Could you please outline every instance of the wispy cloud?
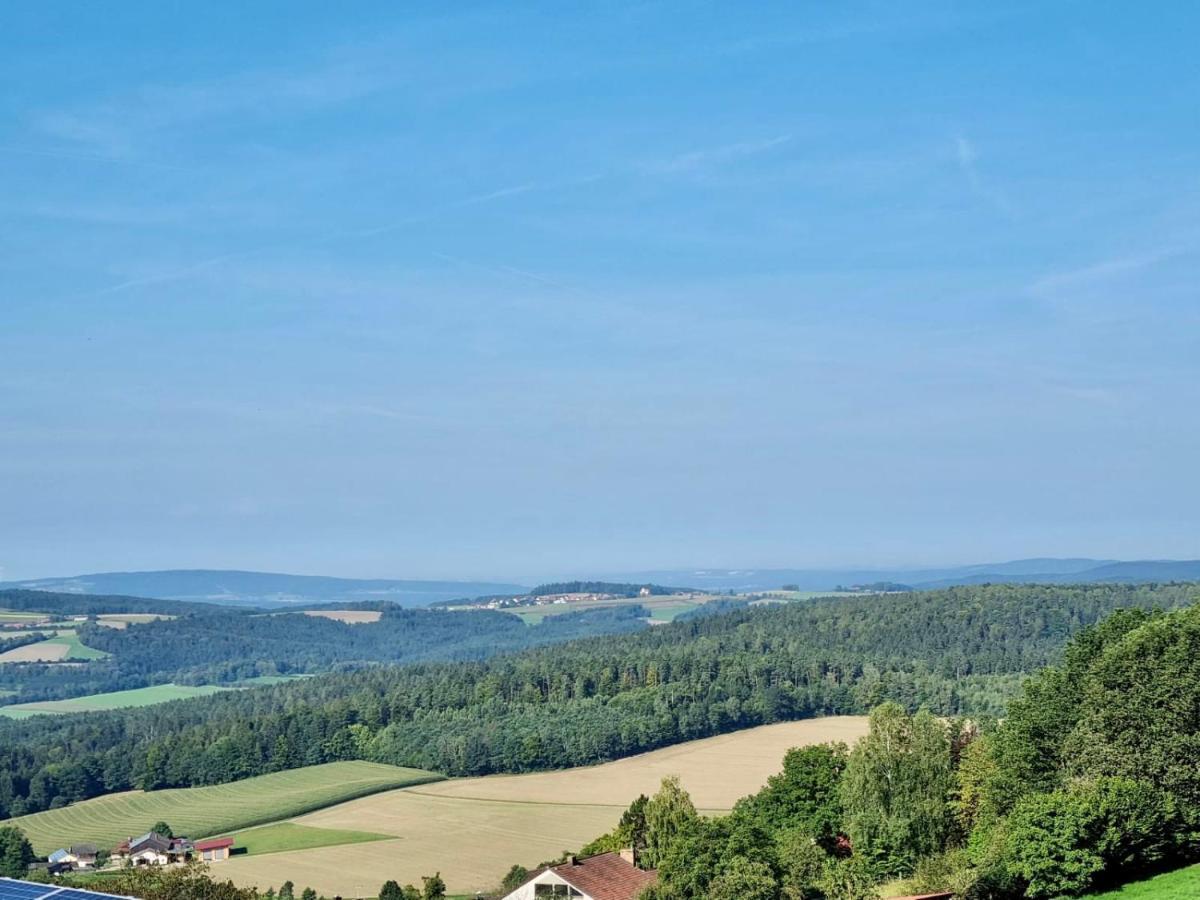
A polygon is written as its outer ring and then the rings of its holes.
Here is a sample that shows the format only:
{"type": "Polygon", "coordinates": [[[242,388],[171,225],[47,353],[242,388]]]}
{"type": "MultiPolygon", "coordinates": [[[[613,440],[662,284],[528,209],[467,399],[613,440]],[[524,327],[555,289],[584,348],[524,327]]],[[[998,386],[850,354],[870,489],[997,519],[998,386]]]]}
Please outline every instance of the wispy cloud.
{"type": "Polygon", "coordinates": [[[754,141],[745,141],[688,151],[666,159],[642,164],[639,168],[644,172],[672,174],[683,173],[691,173],[765,153],[789,143],[792,139],[792,135],[781,135],[772,138],[754,141]]]}
{"type": "Polygon", "coordinates": [[[1031,294],[1042,299],[1056,299],[1065,294],[1075,293],[1104,285],[1120,277],[1147,269],[1167,260],[1183,255],[1184,251],[1177,247],[1166,247],[1143,253],[1105,259],[1085,266],[1049,273],[1036,280],[1029,288],[1031,294]]]}
{"type": "Polygon", "coordinates": [[[366,228],[345,229],[316,236],[306,240],[272,244],[235,252],[213,256],[179,267],[126,279],[102,288],[78,295],[70,299],[96,298],[124,292],[136,288],[183,280],[229,262],[246,260],[272,253],[308,249],[342,241],[369,238],[427,222],[451,210],[491,203],[534,191],[559,189],[592,182],[602,176],[592,175],[567,180],[523,183],[468,196],[433,207],[425,211],[366,228]]]}
{"type": "Polygon", "coordinates": [[[955,156],[958,166],[965,176],[973,193],[988,203],[999,212],[1010,218],[1015,217],[1015,209],[1005,193],[984,180],[979,171],[977,164],[980,156],[975,144],[964,135],[960,134],[955,139],[955,156]]]}

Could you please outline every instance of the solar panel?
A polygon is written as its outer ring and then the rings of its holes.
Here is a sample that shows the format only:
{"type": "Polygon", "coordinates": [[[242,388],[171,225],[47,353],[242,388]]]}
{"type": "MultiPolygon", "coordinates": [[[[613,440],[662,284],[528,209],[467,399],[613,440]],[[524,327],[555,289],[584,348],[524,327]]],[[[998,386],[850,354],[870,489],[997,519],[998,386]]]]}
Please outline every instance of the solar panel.
{"type": "Polygon", "coordinates": [[[33,883],[6,878],[0,878],[0,900],[33,900],[56,892],[61,889],[54,885],[33,883]]]}
{"type": "Polygon", "coordinates": [[[113,900],[113,895],[50,884],[44,884],[0,877],[0,900],[113,900]]]}
{"type": "Polygon", "coordinates": [[[112,895],[106,895],[95,892],[72,888],[67,888],[61,890],[53,895],[49,900],[95,900],[106,897],[111,900],[112,895]]]}

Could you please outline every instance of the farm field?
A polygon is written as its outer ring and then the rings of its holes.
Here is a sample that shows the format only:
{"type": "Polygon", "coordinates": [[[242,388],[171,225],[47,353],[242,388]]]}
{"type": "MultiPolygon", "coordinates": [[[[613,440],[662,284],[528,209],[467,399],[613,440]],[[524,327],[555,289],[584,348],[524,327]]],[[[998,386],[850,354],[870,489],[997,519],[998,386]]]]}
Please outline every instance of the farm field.
{"type": "Polygon", "coordinates": [[[100,625],[117,629],[123,629],[132,624],[141,624],[161,619],[169,619],[175,617],[166,614],[148,613],[113,613],[109,614],[101,614],[97,617],[97,621],[100,625]]]}
{"type": "Polygon", "coordinates": [[[649,611],[651,620],[655,622],[669,622],[680,614],[715,599],[715,595],[695,594],[683,596],[671,596],[618,598],[602,600],[591,600],[568,603],[505,609],[504,611],[516,615],[530,625],[537,625],[547,617],[572,612],[632,605],[641,605],[649,611]]]}
{"type": "Polygon", "coordinates": [[[26,718],[33,715],[75,713],[143,706],[174,700],[208,695],[227,689],[222,687],[210,685],[194,686],[165,684],[150,687],[105,693],[60,700],[34,702],[0,706],[0,715],[12,718],[26,718]]]}
{"type": "Polygon", "coordinates": [[[37,612],[22,611],[0,610],[0,625],[22,625],[42,622],[48,620],[48,614],[37,612]]]}
{"type": "Polygon", "coordinates": [[[1120,888],[1105,892],[1087,895],[1081,900],[1194,900],[1200,896],[1200,864],[1198,864],[1156,876],[1152,878],[1128,884],[1120,888]]]}
{"type": "Polygon", "coordinates": [[[392,839],[391,835],[353,830],[320,828],[288,822],[281,822],[226,834],[235,839],[237,849],[251,855],[260,855],[279,852],[392,839]]]}
{"type": "Polygon", "coordinates": [[[11,649],[0,653],[0,664],[7,663],[30,662],[53,662],[65,659],[71,649],[66,643],[50,640],[44,640],[11,649]]]}
{"type": "MultiPolygon", "coordinates": [[[[358,761],[331,763],[261,776],[221,785],[146,792],[135,791],[115,794],[9,820],[26,832],[36,851],[43,855],[67,843],[92,842],[108,848],[129,836],[146,831],[157,821],[166,820],[176,832],[193,838],[208,836],[284,819],[380,791],[438,780],[442,776],[421,770],[358,761]]],[[[369,822],[358,822],[354,830],[369,822]]]]}
{"type": "Polygon", "coordinates": [[[81,643],[75,630],[67,628],[56,630],[54,636],[39,642],[22,646],[0,653],[0,663],[13,662],[46,662],[91,660],[104,658],[108,656],[106,652],[87,647],[81,643]]]}
{"type": "Polygon", "coordinates": [[[380,620],[382,612],[378,610],[338,610],[305,610],[304,614],[310,616],[330,619],[350,624],[372,623],[380,620]]]}
{"type": "Polygon", "coordinates": [[[457,779],[377,794],[323,809],[295,819],[296,824],[326,829],[366,829],[391,836],[391,840],[233,858],[220,864],[220,875],[242,885],[277,886],[289,877],[299,886],[310,885],[325,896],[371,896],[386,879],[419,884],[419,876],[440,870],[451,892],[474,892],[494,888],[512,864],[534,865],[565,850],[574,850],[613,827],[628,804],[640,793],[653,793],[664,776],[677,773],[702,811],[725,812],[742,796],[755,791],[780,768],[784,752],[794,746],[832,741],[851,742],[867,732],[866,717],[832,717],[771,725],[683,744],[596,766],[527,775],[457,779]]]}

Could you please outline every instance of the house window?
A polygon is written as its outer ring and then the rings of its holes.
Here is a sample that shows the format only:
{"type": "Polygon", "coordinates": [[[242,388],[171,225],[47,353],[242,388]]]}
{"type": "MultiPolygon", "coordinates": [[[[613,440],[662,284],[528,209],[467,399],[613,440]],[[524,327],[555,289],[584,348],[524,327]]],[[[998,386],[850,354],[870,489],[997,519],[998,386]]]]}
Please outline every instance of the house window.
{"type": "Polygon", "coordinates": [[[564,884],[538,884],[534,886],[534,898],[577,898],[585,896],[575,888],[564,884]]]}

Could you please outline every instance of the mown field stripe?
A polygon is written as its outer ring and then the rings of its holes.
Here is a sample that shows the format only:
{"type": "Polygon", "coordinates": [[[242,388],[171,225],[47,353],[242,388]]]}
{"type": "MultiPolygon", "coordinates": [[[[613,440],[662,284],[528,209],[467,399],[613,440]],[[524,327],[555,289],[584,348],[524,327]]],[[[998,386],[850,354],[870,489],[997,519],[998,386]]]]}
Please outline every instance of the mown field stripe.
{"type": "Polygon", "coordinates": [[[441,780],[443,776],[427,771],[358,761],[332,763],[266,775],[222,785],[111,795],[9,820],[26,832],[38,853],[48,853],[62,844],[87,841],[110,847],[123,839],[149,829],[156,821],[165,820],[179,833],[198,838],[287,819],[383,791],[441,780]]]}

